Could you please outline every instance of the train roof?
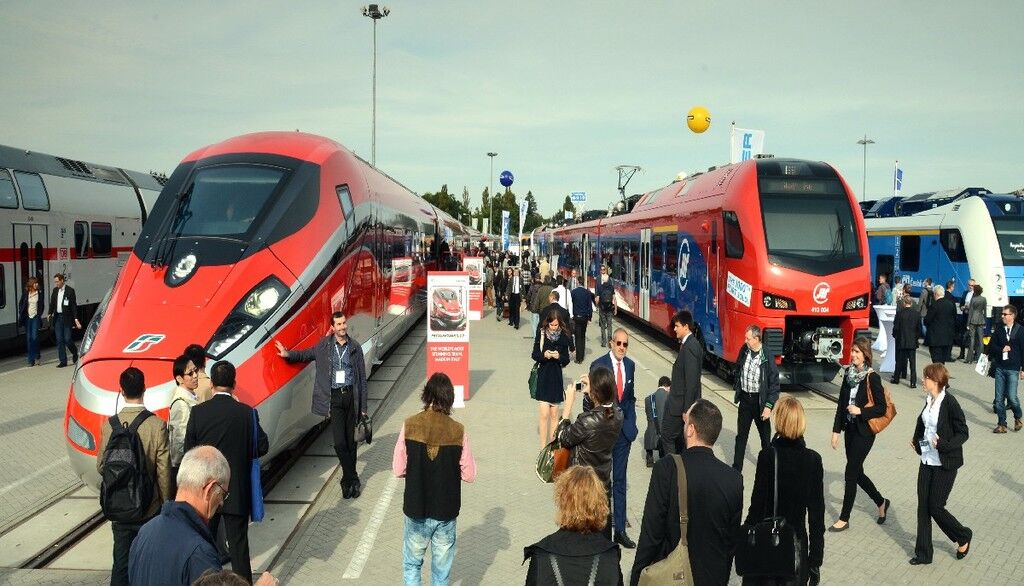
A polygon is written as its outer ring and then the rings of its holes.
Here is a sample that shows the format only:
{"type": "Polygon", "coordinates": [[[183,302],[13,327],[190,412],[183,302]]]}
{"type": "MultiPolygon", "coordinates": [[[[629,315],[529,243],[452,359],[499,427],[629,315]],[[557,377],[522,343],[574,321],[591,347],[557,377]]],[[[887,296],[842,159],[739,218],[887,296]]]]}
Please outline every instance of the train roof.
{"type": "Polygon", "coordinates": [[[151,174],[120,169],[119,168],[51,155],[44,153],[0,145],[0,168],[8,168],[33,173],[114,184],[129,185],[129,180],[141,189],[160,191],[167,177],[155,177],[151,174]]]}

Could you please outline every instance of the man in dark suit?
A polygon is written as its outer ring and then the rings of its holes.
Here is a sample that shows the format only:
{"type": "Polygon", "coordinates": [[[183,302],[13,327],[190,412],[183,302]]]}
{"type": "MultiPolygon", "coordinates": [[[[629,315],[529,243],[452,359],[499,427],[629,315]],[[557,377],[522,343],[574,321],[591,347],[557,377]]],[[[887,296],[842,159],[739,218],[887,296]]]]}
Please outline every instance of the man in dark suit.
{"type": "Polygon", "coordinates": [[[584,280],[580,279],[576,287],[571,290],[570,294],[575,312],[574,317],[574,334],[576,350],[575,358],[577,363],[581,363],[584,359],[586,342],[586,332],[588,325],[592,318],[594,298],[592,293],[584,285],[584,280]]]}
{"type": "Polygon", "coordinates": [[[73,364],[78,361],[78,349],[72,337],[72,328],[81,329],[81,324],[77,316],[77,307],[75,291],[71,286],[67,285],[63,274],[57,273],[54,277],[54,287],[51,293],[49,309],[49,315],[55,334],[59,360],[57,368],[67,367],[67,358],[66,349],[70,350],[73,364]]]}
{"type": "MultiPolygon", "coordinates": [[[[184,448],[186,452],[198,445],[210,445],[218,449],[228,461],[231,473],[228,494],[220,511],[211,521],[211,533],[218,536],[218,526],[223,522],[233,571],[252,583],[252,575],[248,539],[248,527],[251,503],[251,460],[266,454],[269,446],[268,437],[259,424],[258,413],[251,407],[236,400],[233,395],[235,384],[235,367],[228,362],[220,361],[213,365],[210,375],[214,394],[208,401],[198,404],[192,408],[186,431],[184,448]]],[[[218,550],[224,545],[218,538],[218,550]]]]}
{"type": "MultiPolygon", "coordinates": [[[[625,531],[627,480],[627,469],[630,446],[637,436],[635,397],[634,385],[635,365],[634,361],[626,356],[629,342],[629,337],[625,330],[619,328],[614,331],[610,345],[611,351],[595,360],[590,366],[590,372],[599,367],[605,367],[612,372],[616,381],[618,403],[623,413],[623,425],[612,452],[612,488],[614,541],[630,550],[637,545],[629,538],[625,531]]],[[[585,395],[585,406],[589,400],[589,395],[585,395]]]]}
{"type": "Polygon", "coordinates": [[[742,473],[745,450],[751,423],[753,422],[758,432],[762,450],[769,447],[771,427],[770,419],[772,410],[779,396],[779,375],[774,355],[766,352],[763,346],[761,329],[755,325],[749,325],[745,331],[745,343],[740,352],[736,364],[738,370],[735,377],[734,388],[734,403],[738,404],[737,423],[733,468],[742,473]]]}
{"type": "Polygon", "coordinates": [[[683,427],[681,417],[695,401],[701,398],[701,373],[704,349],[693,334],[695,326],[690,311],[683,310],[676,313],[672,319],[673,332],[680,341],[680,349],[672,369],[672,379],[670,392],[665,407],[666,415],[661,423],[661,438],[665,454],[678,453],[684,448],[682,440],[683,427]]]}
{"type": "Polygon", "coordinates": [[[945,292],[945,288],[939,284],[933,288],[934,300],[924,319],[926,330],[926,344],[929,348],[932,363],[945,363],[950,361],[952,348],[956,330],[956,307],[954,303],[945,292]]]}
{"type": "Polygon", "coordinates": [[[889,380],[893,384],[898,384],[901,378],[908,375],[910,383],[910,388],[916,388],[916,351],[921,328],[920,312],[913,310],[913,299],[907,296],[902,298],[894,319],[893,331],[895,343],[896,365],[893,377],[889,380]],[[909,362],[909,374],[906,372],[909,362]]]}
{"type": "Polygon", "coordinates": [[[993,365],[995,378],[995,394],[993,406],[998,422],[992,433],[1002,434],[1007,432],[1007,422],[1006,418],[1007,402],[1013,411],[1015,420],[1014,431],[1020,431],[1024,426],[1022,419],[1022,411],[1018,396],[1018,388],[1019,380],[1024,377],[1024,328],[1014,322],[1018,310],[1012,305],[1007,305],[1001,311],[1002,325],[994,325],[988,347],[988,353],[993,365]]]}
{"type": "Polygon", "coordinates": [[[657,450],[659,459],[665,455],[662,446],[660,436],[660,422],[665,410],[665,405],[671,384],[671,379],[666,376],[660,376],[658,388],[645,399],[645,408],[647,423],[644,439],[644,448],[646,452],[646,464],[648,468],[653,467],[654,461],[653,452],[657,450]]]}
{"type": "MultiPolygon", "coordinates": [[[[722,413],[716,406],[707,400],[699,399],[690,408],[684,417],[684,433],[687,447],[681,455],[686,476],[688,521],[687,532],[692,581],[694,586],[720,586],[729,582],[736,535],[740,528],[743,499],[743,479],[741,474],[715,457],[712,450],[722,428],[722,413]]],[[[680,540],[678,487],[675,457],[668,456],[661,459],[654,466],[644,509],[641,532],[629,584],[636,586],[643,569],[667,557],[680,540]]]]}

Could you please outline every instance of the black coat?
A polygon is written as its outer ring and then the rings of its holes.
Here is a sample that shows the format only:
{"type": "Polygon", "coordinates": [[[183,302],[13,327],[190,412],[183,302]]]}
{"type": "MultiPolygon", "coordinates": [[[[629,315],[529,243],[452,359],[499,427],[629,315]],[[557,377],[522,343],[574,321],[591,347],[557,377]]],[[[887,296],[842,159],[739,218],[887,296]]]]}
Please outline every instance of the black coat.
{"type": "MultiPolygon", "coordinates": [[[[947,389],[939,409],[936,431],[938,436],[937,449],[942,469],[955,470],[962,466],[964,462],[962,445],[968,440],[969,432],[964,413],[957,400],[947,389]]],[[[913,440],[915,451],[920,455],[921,450],[918,442],[924,437],[924,425],[921,415],[917,419],[913,440]]]]}
{"type": "MultiPolygon", "coordinates": [[[[69,316],[72,320],[77,317],[77,309],[76,294],[74,288],[69,285],[65,285],[64,297],[63,298],[64,306],[62,310],[62,315],[66,317],[69,316]]],[[[58,288],[54,287],[51,291],[51,296],[49,308],[49,315],[52,316],[56,315],[58,292],[58,288]]],[[[73,324],[73,321],[69,323],[73,324]]]]}
{"type": "Polygon", "coordinates": [[[927,346],[953,346],[956,330],[956,307],[950,296],[946,295],[939,299],[935,300],[924,319],[925,325],[927,329],[925,342],[927,346]]]}
{"type": "MultiPolygon", "coordinates": [[[[811,567],[821,567],[823,559],[824,537],[825,528],[824,519],[825,508],[823,492],[823,468],[821,456],[815,451],[807,448],[803,439],[793,440],[777,435],[771,444],[778,450],[779,468],[779,490],[778,515],[784,517],[802,539],[804,553],[811,567]]],[[[770,447],[759,453],[750,504],[744,525],[753,525],[765,518],[773,516],[774,468],[775,458],[770,447]]]]}
{"type": "Polygon", "coordinates": [[[913,350],[917,348],[921,330],[920,324],[921,320],[919,312],[912,308],[903,307],[897,310],[894,320],[893,333],[897,350],[913,350]]]}
{"type": "Polygon", "coordinates": [[[250,512],[251,495],[250,476],[252,459],[266,454],[268,450],[268,437],[259,424],[257,412],[257,438],[256,453],[253,452],[253,408],[226,395],[216,393],[212,398],[193,407],[186,430],[184,445],[185,452],[198,445],[210,445],[217,448],[227,460],[231,471],[230,484],[228,488],[230,494],[223,506],[223,513],[247,516],[250,512]]]}
{"type": "Polygon", "coordinates": [[[989,344],[986,350],[995,367],[1010,370],[1020,370],[1024,364],[1024,328],[1015,323],[1012,327],[1008,339],[1004,323],[993,325],[989,344]],[[1003,360],[1002,355],[1003,349],[1007,344],[1010,348],[1007,360],[1003,360]]]}
{"type": "Polygon", "coordinates": [[[600,406],[582,413],[570,424],[567,419],[560,422],[556,434],[561,446],[570,449],[569,465],[591,466],[607,487],[611,486],[612,451],[619,438],[623,425],[623,414],[621,408],[613,404],[611,416],[607,414],[606,409],[600,406]]]}
{"type": "Polygon", "coordinates": [[[694,334],[691,334],[681,346],[676,359],[673,364],[671,377],[672,381],[669,396],[666,402],[666,415],[672,417],[681,417],[695,401],[701,398],[701,374],[704,350],[694,334]]]}
{"type": "Polygon", "coordinates": [[[596,533],[581,533],[560,529],[536,543],[524,548],[524,562],[530,560],[526,581],[526,586],[556,584],[557,580],[554,574],[550,559],[554,558],[558,568],[562,584],[587,584],[590,579],[594,557],[598,557],[598,568],[593,584],[603,586],[620,585],[624,583],[620,565],[621,552],[618,546],[602,534],[596,533]]]}
{"type": "MultiPolygon", "coordinates": [[[[29,294],[27,291],[23,291],[19,300],[17,318],[18,324],[23,325],[27,325],[28,315],[28,306],[29,294]]],[[[42,319],[44,315],[44,295],[42,291],[38,291],[36,309],[37,318],[42,319]]]]}
{"type": "MultiPolygon", "coordinates": [[[[694,447],[683,451],[681,455],[686,470],[688,515],[687,538],[694,586],[720,586],[729,582],[736,537],[740,528],[743,500],[743,479],[741,474],[716,458],[710,448],[694,447]]],[[[675,458],[669,456],[661,459],[654,465],[644,508],[643,519],[630,581],[633,586],[638,584],[640,573],[644,568],[667,557],[679,542],[680,534],[678,492],[675,458]]]]}
{"type": "MultiPolygon", "coordinates": [[[[853,418],[854,429],[864,436],[870,436],[874,434],[868,425],[867,420],[884,415],[886,407],[883,384],[877,372],[870,372],[859,384],[854,404],[862,409],[861,413],[853,418]],[[869,382],[875,405],[870,409],[865,408],[867,401],[867,390],[869,382]]],[[[833,428],[834,433],[845,431],[849,432],[847,414],[851,389],[846,383],[845,372],[836,411],[833,428]]]]}
{"type": "Polygon", "coordinates": [[[563,331],[556,342],[551,340],[538,330],[534,340],[532,358],[539,366],[537,382],[537,400],[555,404],[562,402],[564,394],[563,376],[562,369],[570,362],[570,353],[569,344],[572,337],[563,331]],[[544,351],[555,350],[559,355],[558,359],[544,358],[544,351]]]}

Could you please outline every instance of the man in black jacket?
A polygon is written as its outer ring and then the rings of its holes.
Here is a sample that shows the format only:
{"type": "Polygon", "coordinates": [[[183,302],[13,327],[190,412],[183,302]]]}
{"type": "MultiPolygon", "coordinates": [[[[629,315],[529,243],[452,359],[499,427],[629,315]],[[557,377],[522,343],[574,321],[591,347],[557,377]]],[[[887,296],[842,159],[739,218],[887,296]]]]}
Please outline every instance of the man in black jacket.
{"type": "Polygon", "coordinates": [[[893,377],[889,380],[893,384],[898,384],[901,378],[909,376],[910,388],[916,388],[916,351],[921,328],[920,312],[913,310],[913,299],[908,296],[901,299],[899,307],[895,315],[893,329],[896,357],[896,365],[893,377]],[[907,370],[909,362],[909,375],[907,370]]]}
{"type": "Polygon", "coordinates": [[[1007,305],[1001,310],[1002,325],[993,326],[988,352],[994,368],[995,382],[995,394],[993,407],[999,421],[993,433],[1001,434],[1007,432],[1006,412],[1008,403],[1014,414],[1015,419],[1014,432],[1020,431],[1024,426],[1022,419],[1022,412],[1018,396],[1018,388],[1019,380],[1024,377],[1024,328],[1014,323],[1017,311],[1013,305],[1007,305]]]}
{"type": "Polygon", "coordinates": [[[71,351],[73,364],[78,361],[78,349],[72,337],[72,328],[81,329],[81,324],[77,316],[77,307],[75,289],[67,285],[63,274],[57,273],[54,277],[54,287],[51,293],[49,309],[49,314],[56,338],[59,360],[57,368],[67,367],[67,360],[66,349],[71,351]]]}
{"type": "MultiPolygon", "coordinates": [[[[722,429],[722,413],[716,406],[707,400],[699,399],[690,407],[684,418],[684,432],[687,448],[681,455],[686,472],[688,525],[687,536],[693,586],[720,586],[729,582],[736,535],[740,527],[743,498],[743,479],[741,474],[715,457],[711,450],[722,429]]],[[[630,581],[631,586],[637,585],[642,569],[667,557],[680,541],[680,530],[677,476],[675,459],[668,455],[655,464],[644,509],[641,531],[630,581]]]]}
{"type": "Polygon", "coordinates": [[[757,427],[762,449],[769,447],[771,427],[770,419],[772,410],[779,395],[779,375],[774,356],[765,352],[762,343],[762,331],[757,325],[749,325],[745,331],[745,344],[741,349],[736,363],[737,369],[734,385],[734,403],[738,404],[737,423],[733,468],[742,473],[745,449],[749,433],[751,422],[757,427]]]}
{"type": "Polygon", "coordinates": [[[679,453],[684,448],[682,440],[683,427],[681,417],[695,401],[701,398],[701,373],[703,358],[703,348],[693,334],[695,326],[690,311],[683,310],[676,313],[672,319],[673,330],[680,343],[680,349],[672,369],[672,383],[665,407],[666,415],[661,423],[661,438],[664,454],[679,453]]]}
{"type": "Polygon", "coordinates": [[[227,361],[220,361],[213,365],[210,373],[214,394],[208,401],[198,404],[192,408],[186,431],[184,448],[186,452],[199,445],[209,445],[218,449],[227,460],[230,468],[230,480],[223,506],[211,521],[211,533],[217,536],[219,523],[223,522],[233,571],[252,582],[252,577],[248,538],[248,526],[251,509],[251,461],[266,454],[269,446],[268,437],[259,424],[258,413],[251,407],[236,400],[233,394],[235,386],[235,367],[227,361]]]}
{"type": "Polygon", "coordinates": [[[952,348],[956,330],[956,307],[952,300],[945,294],[945,288],[939,284],[933,288],[934,300],[924,319],[924,323],[926,327],[926,345],[929,347],[931,362],[944,364],[950,360],[952,348]]]}
{"type": "Polygon", "coordinates": [[[583,362],[585,354],[586,332],[588,325],[592,318],[594,297],[592,293],[584,286],[583,280],[579,280],[577,285],[570,293],[575,312],[574,317],[574,334],[576,350],[575,361],[578,364],[583,362]]]}

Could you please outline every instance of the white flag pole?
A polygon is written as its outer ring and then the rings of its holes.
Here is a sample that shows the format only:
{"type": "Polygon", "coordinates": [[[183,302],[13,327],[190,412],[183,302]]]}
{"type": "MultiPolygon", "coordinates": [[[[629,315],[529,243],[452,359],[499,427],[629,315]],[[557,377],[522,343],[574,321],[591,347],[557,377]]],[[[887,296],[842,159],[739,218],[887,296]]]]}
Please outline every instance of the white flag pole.
{"type": "Polygon", "coordinates": [[[897,197],[899,193],[898,190],[898,173],[899,171],[898,160],[895,161],[893,180],[893,197],[897,197]]]}

